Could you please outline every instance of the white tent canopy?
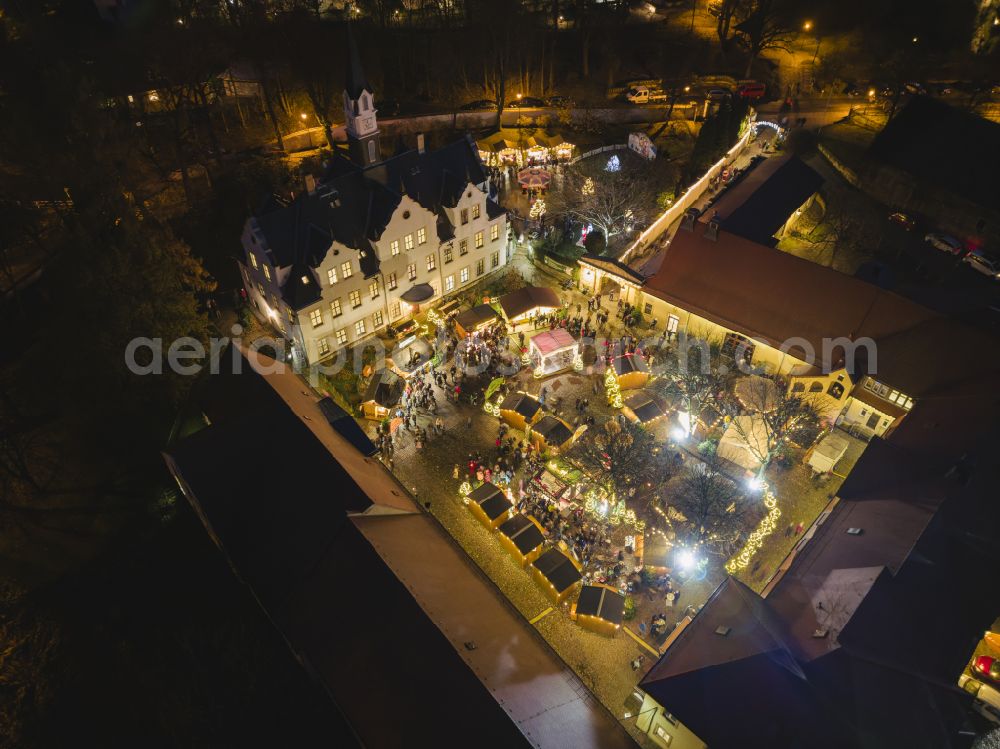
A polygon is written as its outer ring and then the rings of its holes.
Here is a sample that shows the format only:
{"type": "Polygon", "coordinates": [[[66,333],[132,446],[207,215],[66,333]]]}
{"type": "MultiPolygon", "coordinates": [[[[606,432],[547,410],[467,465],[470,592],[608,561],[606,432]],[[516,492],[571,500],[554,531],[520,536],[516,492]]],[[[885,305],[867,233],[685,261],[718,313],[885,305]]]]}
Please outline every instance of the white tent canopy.
{"type": "Polygon", "coordinates": [[[761,463],[760,456],[767,455],[767,430],[762,418],[756,415],[746,414],[736,417],[726,430],[717,448],[717,455],[751,471],[759,470],[761,463]]]}

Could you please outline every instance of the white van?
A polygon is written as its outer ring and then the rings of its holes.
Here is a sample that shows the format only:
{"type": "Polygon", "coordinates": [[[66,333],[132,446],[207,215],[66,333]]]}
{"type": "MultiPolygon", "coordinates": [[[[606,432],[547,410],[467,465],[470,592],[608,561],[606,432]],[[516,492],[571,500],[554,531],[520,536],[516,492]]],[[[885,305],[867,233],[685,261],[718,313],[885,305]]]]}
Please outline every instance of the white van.
{"type": "Polygon", "coordinates": [[[646,86],[633,86],[626,94],[627,101],[634,104],[643,104],[661,101],[665,101],[667,97],[665,93],[661,91],[654,91],[646,86]]]}

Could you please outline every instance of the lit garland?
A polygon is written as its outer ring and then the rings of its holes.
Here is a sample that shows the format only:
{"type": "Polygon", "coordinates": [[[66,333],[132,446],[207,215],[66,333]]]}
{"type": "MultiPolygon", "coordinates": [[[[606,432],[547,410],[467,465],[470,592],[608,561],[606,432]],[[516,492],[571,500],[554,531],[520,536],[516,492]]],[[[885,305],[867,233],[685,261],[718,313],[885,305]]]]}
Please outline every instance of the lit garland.
{"type": "Polygon", "coordinates": [[[500,415],[500,406],[503,400],[503,394],[498,394],[494,402],[486,400],[483,405],[483,410],[489,414],[499,417],[500,415]]]}
{"type": "Polygon", "coordinates": [[[541,365],[538,365],[533,371],[533,376],[536,380],[545,377],[545,371],[541,365]]]}
{"type": "Polygon", "coordinates": [[[464,481],[460,486],[458,490],[459,495],[463,497],[467,497],[471,493],[472,489],[471,485],[468,481],[464,481]]]}
{"type": "Polygon", "coordinates": [[[582,356],[578,351],[573,360],[573,369],[578,372],[582,371],[584,367],[582,356]]]}
{"type": "Polygon", "coordinates": [[[431,323],[438,327],[443,327],[444,323],[443,319],[436,310],[432,309],[427,312],[427,320],[431,323]]]}
{"type": "Polygon", "coordinates": [[[613,527],[623,524],[634,527],[638,532],[643,532],[645,528],[645,521],[638,519],[634,510],[627,508],[624,500],[610,501],[591,490],[585,495],[584,510],[595,517],[606,519],[613,527]]]}
{"type": "Polygon", "coordinates": [[[535,201],[530,210],[529,215],[531,219],[538,219],[545,215],[546,211],[545,201],[540,198],[535,201]]]}
{"type": "Polygon", "coordinates": [[[595,192],[595,187],[594,182],[592,178],[588,177],[585,180],[581,188],[581,194],[586,196],[589,195],[593,195],[595,192]]]}
{"type": "Polygon", "coordinates": [[[620,387],[615,373],[613,367],[609,367],[605,376],[605,386],[608,403],[612,408],[621,409],[624,405],[620,387]]]}
{"type": "Polygon", "coordinates": [[[750,561],[754,555],[763,545],[765,538],[776,530],[778,520],[782,514],[777,502],[777,498],[769,488],[765,487],[765,493],[763,501],[764,505],[769,511],[749,537],[744,547],[739,554],[729,561],[725,566],[727,571],[732,574],[749,566],[750,561]]]}

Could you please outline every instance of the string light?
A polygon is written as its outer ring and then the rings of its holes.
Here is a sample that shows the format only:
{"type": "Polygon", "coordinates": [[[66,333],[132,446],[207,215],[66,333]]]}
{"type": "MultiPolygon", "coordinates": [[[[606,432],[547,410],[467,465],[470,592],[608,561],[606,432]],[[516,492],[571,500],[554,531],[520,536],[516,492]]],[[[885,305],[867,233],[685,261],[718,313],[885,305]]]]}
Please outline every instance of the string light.
{"type": "Polygon", "coordinates": [[[605,386],[608,402],[611,407],[616,409],[620,409],[624,406],[621,390],[613,367],[609,367],[605,376],[605,386]]]}
{"type": "Polygon", "coordinates": [[[460,486],[458,490],[459,495],[463,497],[468,497],[472,490],[472,486],[468,481],[464,481],[460,486]]]}
{"type": "Polygon", "coordinates": [[[768,511],[767,515],[763,518],[756,529],[750,534],[744,547],[737,555],[726,564],[726,570],[731,574],[748,567],[751,559],[763,545],[765,538],[776,530],[778,521],[782,513],[777,502],[777,498],[771,490],[765,486],[765,494],[763,502],[768,511]]]}

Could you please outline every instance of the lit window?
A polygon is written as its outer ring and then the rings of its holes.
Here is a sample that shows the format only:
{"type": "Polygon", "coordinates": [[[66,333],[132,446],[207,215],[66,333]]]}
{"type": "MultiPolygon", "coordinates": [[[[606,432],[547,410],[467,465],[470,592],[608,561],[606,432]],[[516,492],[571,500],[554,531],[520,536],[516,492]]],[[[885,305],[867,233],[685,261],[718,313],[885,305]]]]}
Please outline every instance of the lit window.
{"type": "Polygon", "coordinates": [[[407,234],[404,238],[404,244],[406,250],[412,250],[414,246],[413,234],[407,234]]]}
{"type": "Polygon", "coordinates": [[[652,311],[652,304],[650,303],[645,303],[643,312],[647,315],[651,313],[652,311]]]}
{"type": "Polygon", "coordinates": [[[301,275],[301,281],[303,285],[308,285],[310,281],[309,282],[309,278],[307,275],[303,275],[302,277],[301,275]]]}
{"type": "Polygon", "coordinates": [[[361,305],[361,301],[360,292],[357,290],[353,290],[349,296],[350,301],[353,308],[357,308],[361,305]]]}
{"type": "Polygon", "coordinates": [[[444,263],[448,263],[452,262],[453,258],[453,252],[452,247],[448,246],[444,248],[443,253],[444,259],[444,263]]]}
{"type": "Polygon", "coordinates": [[[347,334],[345,329],[340,329],[336,331],[336,338],[338,345],[343,345],[347,343],[347,334]]]}
{"type": "Polygon", "coordinates": [[[426,256],[426,266],[428,271],[433,271],[436,267],[436,257],[433,253],[426,256]]]}
{"type": "Polygon", "coordinates": [[[314,328],[322,325],[322,313],[320,309],[316,309],[309,312],[310,320],[314,328]]]}
{"type": "Polygon", "coordinates": [[[426,229],[422,227],[417,230],[417,243],[422,244],[426,243],[426,229]]]}
{"type": "Polygon", "coordinates": [[[468,282],[469,278],[469,267],[461,268],[460,275],[460,282],[464,284],[464,283],[468,282]]]}
{"type": "Polygon", "coordinates": [[[384,324],[383,315],[381,311],[376,311],[373,315],[373,323],[375,328],[379,328],[384,324]]]}
{"type": "Polygon", "coordinates": [[[491,268],[497,268],[499,265],[499,252],[492,252],[491,255],[491,268]]]}
{"type": "Polygon", "coordinates": [[[257,288],[259,293],[262,297],[266,297],[265,292],[263,286],[260,282],[257,282],[257,288]]]}
{"type": "Polygon", "coordinates": [[[460,214],[461,224],[467,224],[469,220],[469,214],[468,209],[461,209],[460,214]]]}
{"type": "Polygon", "coordinates": [[[445,291],[448,292],[453,290],[455,285],[454,280],[454,275],[448,275],[445,280],[445,291]]]}
{"type": "Polygon", "coordinates": [[[357,337],[363,336],[366,332],[365,322],[363,319],[355,322],[355,332],[357,337]]]}
{"type": "Polygon", "coordinates": [[[264,265],[262,269],[265,277],[268,281],[271,281],[271,276],[268,265],[264,265]]]}
{"type": "Polygon", "coordinates": [[[480,204],[476,203],[478,204],[473,205],[471,211],[472,209],[472,218],[477,220],[480,216],[480,204]]]}
{"type": "Polygon", "coordinates": [[[391,318],[394,319],[400,316],[401,312],[400,308],[400,304],[397,300],[390,305],[389,313],[391,318]]]}
{"type": "Polygon", "coordinates": [[[340,298],[336,298],[338,299],[333,300],[330,305],[331,309],[331,315],[334,317],[339,317],[342,313],[342,307],[340,298]]]}
{"type": "Polygon", "coordinates": [[[258,269],[258,263],[254,253],[248,251],[248,254],[251,264],[254,269],[258,269]]]}
{"type": "Polygon", "coordinates": [[[476,275],[479,276],[483,275],[484,272],[485,262],[483,259],[478,259],[476,266],[476,275]]]}
{"type": "Polygon", "coordinates": [[[379,288],[377,279],[370,282],[369,286],[369,290],[371,298],[377,298],[379,295],[379,288]]]}
{"type": "Polygon", "coordinates": [[[329,353],[330,349],[328,339],[324,337],[317,339],[317,351],[320,356],[324,356],[329,353]]]}
{"type": "Polygon", "coordinates": [[[330,268],[328,271],[328,281],[329,285],[333,285],[337,283],[338,280],[336,268],[330,268]]]}
{"type": "Polygon", "coordinates": [[[468,243],[466,239],[462,239],[459,243],[460,256],[465,256],[468,252],[468,243]]]}
{"type": "Polygon", "coordinates": [[[668,315],[666,328],[667,332],[671,333],[675,333],[678,331],[679,323],[679,317],[676,315],[670,314],[672,315],[668,315]]]}
{"type": "Polygon", "coordinates": [[[484,235],[482,231],[476,233],[474,239],[476,248],[480,248],[484,246],[484,235]]]}
{"type": "Polygon", "coordinates": [[[346,279],[352,276],[352,267],[350,261],[348,261],[341,264],[341,274],[342,278],[346,279]]]}
{"type": "Polygon", "coordinates": [[[495,224],[491,226],[490,235],[492,241],[496,241],[499,237],[500,229],[499,224],[495,224]]]}
{"type": "Polygon", "coordinates": [[[392,256],[398,255],[400,251],[399,240],[394,240],[390,242],[390,251],[392,256]]]}
{"type": "Polygon", "coordinates": [[[408,278],[411,281],[415,280],[417,275],[416,268],[415,264],[412,263],[407,266],[407,270],[408,278]]]}
{"type": "Polygon", "coordinates": [[[388,273],[387,280],[387,285],[389,290],[395,290],[397,287],[397,283],[396,272],[388,273]]]}

